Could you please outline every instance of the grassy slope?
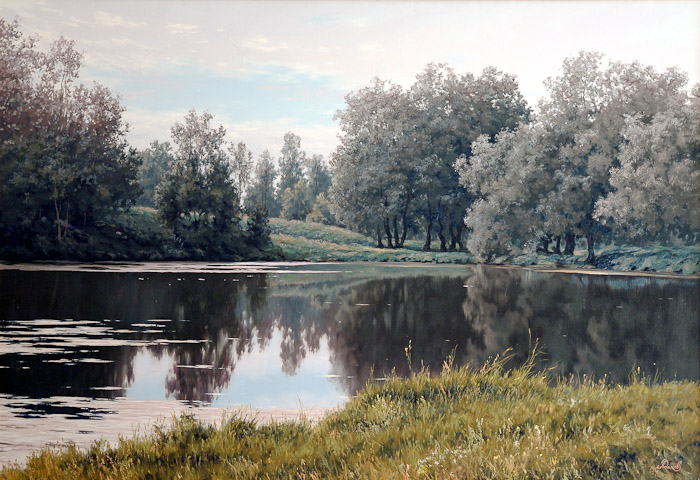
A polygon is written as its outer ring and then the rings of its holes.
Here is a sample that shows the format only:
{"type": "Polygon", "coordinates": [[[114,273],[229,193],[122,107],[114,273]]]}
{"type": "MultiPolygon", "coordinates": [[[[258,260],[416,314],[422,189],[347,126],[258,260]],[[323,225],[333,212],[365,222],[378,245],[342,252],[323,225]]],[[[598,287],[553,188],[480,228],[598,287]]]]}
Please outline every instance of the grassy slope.
{"type": "Polygon", "coordinates": [[[374,261],[378,262],[395,261],[419,262],[454,263],[470,263],[474,261],[471,255],[461,252],[422,252],[416,243],[406,242],[410,248],[396,249],[383,249],[375,248],[376,241],[360,234],[338,227],[333,227],[300,221],[286,220],[274,218],[270,220],[270,225],[273,243],[279,247],[285,257],[291,260],[326,261],[374,261]]]}
{"type": "Polygon", "coordinates": [[[506,373],[498,362],[478,371],[446,368],[440,377],[419,373],[409,378],[370,383],[341,410],[332,413],[315,426],[305,422],[258,425],[254,420],[232,416],[219,427],[202,424],[190,418],[176,418],[170,428],[158,427],[146,436],[122,440],[116,445],[95,444],[87,453],[71,449],[38,452],[24,466],[5,467],[0,477],[10,479],[37,478],[71,479],[100,478],[523,478],[656,478],[656,468],[665,461],[681,466],[674,478],[697,478],[700,450],[700,383],[674,382],[650,385],[634,378],[628,386],[612,386],[586,381],[576,384],[564,380],[553,387],[546,374],[533,373],[529,365],[506,373]]]}
{"type": "MultiPolygon", "coordinates": [[[[377,243],[373,239],[345,229],[298,221],[291,221],[274,218],[270,220],[273,243],[278,246],[284,256],[291,260],[326,261],[398,261],[452,263],[471,263],[475,261],[471,254],[460,252],[421,252],[421,241],[407,241],[404,249],[378,249],[373,246],[377,243]]],[[[507,265],[545,265],[556,266],[567,265],[579,268],[596,268],[619,271],[645,271],[672,272],[688,274],[700,272],[700,247],[677,248],[661,247],[624,247],[604,246],[595,250],[598,258],[594,266],[584,265],[587,252],[583,249],[577,250],[575,255],[567,257],[551,254],[522,254],[510,257],[496,257],[488,263],[507,265]]]]}

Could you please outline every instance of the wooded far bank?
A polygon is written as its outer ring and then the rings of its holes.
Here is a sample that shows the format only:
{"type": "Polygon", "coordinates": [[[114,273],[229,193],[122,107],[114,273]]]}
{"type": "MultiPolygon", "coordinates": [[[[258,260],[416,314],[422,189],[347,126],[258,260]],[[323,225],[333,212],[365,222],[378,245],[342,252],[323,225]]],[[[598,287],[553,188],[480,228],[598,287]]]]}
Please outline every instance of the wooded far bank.
{"type": "Polygon", "coordinates": [[[270,240],[269,218],[278,217],[341,226],[372,237],[376,248],[397,249],[420,241],[422,250],[468,252],[474,261],[486,262],[535,253],[559,256],[563,264],[571,261],[577,246],[586,245],[586,264],[605,265],[596,259],[598,246],[689,248],[699,245],[700,220],[700,86],[688,87],[687,75],[672,68],[662,73],[641,64],[608,61],[601,53],[583,52],[564,60],[559,76],[545,80],[548,95],[534,108],[526,103],[515,77],[490,66],[479,75],[461,74],[444,64],[429,64],[407,89],[381,78],[345,97],[345,107],[335,114],[340,127],[339,144],[327,161],[320,155],[307,156],[299,135],[287,133],[278,159],[265,149],[255,162],[244,142],[228,142],[226,128],[215,123],[212,113],[191,111],[171,128],[171,142],[156,140],[141,152],[128,144],[120,99],[104,86],[79,84],[82,56],[70,41],[60,37],[47,52],[39,50],[36,39],[22,34],[19,23],[0,20],[0,183],[0,259],[187,259],[208,260],[281,259],[284,252],[270,240]]]}

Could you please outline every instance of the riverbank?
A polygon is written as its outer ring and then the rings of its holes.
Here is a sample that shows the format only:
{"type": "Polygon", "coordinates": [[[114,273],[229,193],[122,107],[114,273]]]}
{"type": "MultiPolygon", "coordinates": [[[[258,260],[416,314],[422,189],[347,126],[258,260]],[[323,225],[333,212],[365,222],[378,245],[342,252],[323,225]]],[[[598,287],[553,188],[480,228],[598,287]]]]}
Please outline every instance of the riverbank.
{"type": "MultiPolygon", "coordinates": [[[[295,261],[325,262],[330,261],[411,262],[469,264],[477,262],[469,252],[458,252],[422,251],[422,242],[407,240],[403,249],[375,248],[376,240],[342,228],[304,222],[270,218],[271,239],[283,257],[295,261]]],[[[543,253],[523,253],[516,255],[491,258],[487,263],[493,265],[511,265],[588,270],[596,269],[621,272],[657,272],[687,274],[700,274],[700,247],[662,247],[602,246],[596,252],[597,258],[593,264],[586,264],[587,249],[583,246],[568,256],[543,253]]]]}
{"type": "Polygon", "coordinates": [[[73,448],[42,450],[28,459],[26,466],[5,467],[0,474],[5,479],[40,478],[305,478],[519,478],[653,478],[667,474],[679,478],[697,478],[700,455],[700,385],[696,382],[651,383],[634,377],[627,386],[612,386],[586,379],[560,381],[553,387],[547,373],[534,373],[531,362],[518,369],[506,371],[503,361],[496,361],[476,372],[466,368],[452,369],[448,362],[440,376],[417,373],[406,379],[395,378],[371,382],[348,403],[316,423],[309,420],[265,424],[244,416],[231,416],[219,427],[185,416],[132,438],[121,438],[117,444],[94,443],[87,452],[73,448]]]}

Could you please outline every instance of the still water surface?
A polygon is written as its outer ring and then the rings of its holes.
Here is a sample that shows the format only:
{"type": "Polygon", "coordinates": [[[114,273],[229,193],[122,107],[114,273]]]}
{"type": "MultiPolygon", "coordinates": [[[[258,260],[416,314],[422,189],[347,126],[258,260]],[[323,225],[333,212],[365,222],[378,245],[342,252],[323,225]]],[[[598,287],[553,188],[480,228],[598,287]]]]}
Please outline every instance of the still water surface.
{"type": "Polygon", "coordinates": [[[220,408],[245,406],[270,411],[341,405],[371,377],[381,379],[393,371],[402,376],[410,373],[406,350],[410,343],[412,368],[439,371],[446,357],[454,354],[455,364],[477,366],[511,348],[515,365],[524,360],[537,340],[543,354],[540,368],[552,368],[554,375],[592,376],[623,384],[634,370],[663,379],[700,379],[700,278],[588,275],[478,266],[348,264],[115,264],[104,266],[48,266],[19,271],[5,265],[0,271],[0,418],[7,427],[0,436],[0,460],[16,459],[45,441],[72,440],[80,444],[108,434],[130,434],[135,426],[186,408],[220,415],[220,408]]]}

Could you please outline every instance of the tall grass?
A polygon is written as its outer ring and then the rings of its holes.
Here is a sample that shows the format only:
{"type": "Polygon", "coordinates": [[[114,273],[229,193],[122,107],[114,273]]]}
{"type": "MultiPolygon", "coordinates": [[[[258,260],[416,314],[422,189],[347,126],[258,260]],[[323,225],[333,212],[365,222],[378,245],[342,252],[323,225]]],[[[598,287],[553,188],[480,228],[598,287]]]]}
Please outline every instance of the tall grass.
{"type": "Polygon", "coordinates": [[[372,381],[341,409],[314,425],[306,421],[261,425],[253,419],[232,415],[217,428],[185,416],[174,419],[170,427],[160,426],[147,435],[123,440],[113,447],[99,442],[83,453],[74,448],[40,451],[28,459],[26,466],[4,467],[0,477],[9,479],[40,478],[72,479],[89,478],[288,478],[310,479],[331,478],[516,478],[665,478],[697,478],[700,455],[700,385],[696,382],[669,382],[658,384],[634,377],[626,387],[587,380],[562,380],[553,383],[546,372],[535,372],[532,360],[520,368],[507,371],[501,358],[476,371],[465,367],[456,369],[446,361],[442,374],[434,377],[423,371],[402,378],[372,381]]]}

